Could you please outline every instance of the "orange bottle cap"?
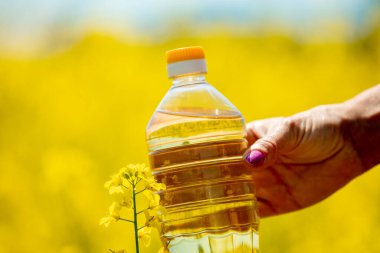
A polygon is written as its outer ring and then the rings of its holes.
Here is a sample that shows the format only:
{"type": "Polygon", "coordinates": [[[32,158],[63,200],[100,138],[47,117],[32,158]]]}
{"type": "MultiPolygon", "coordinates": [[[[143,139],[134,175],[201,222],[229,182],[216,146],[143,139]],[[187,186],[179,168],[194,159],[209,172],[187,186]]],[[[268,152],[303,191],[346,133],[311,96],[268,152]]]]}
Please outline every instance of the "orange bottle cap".
{"type": "Polygon", "coordinates": [[[170,50],[166,52],[167,62],[168,64],[176,62],[190,60],[201,59],[205,59],[205,56],[203,48],[199,46],[194,46],[192,47],[187,47],[170,50]]]}
{"type": "Polygon", "coordinates": [[[176,76],[187,75],[192,74],[207,73],[207,69],[204,51],[202,47],[196,46],[191,47],[187,47],[170,50],[166,52],[167,60],[167,64],[168,75],[171,79],[176,76]]]}

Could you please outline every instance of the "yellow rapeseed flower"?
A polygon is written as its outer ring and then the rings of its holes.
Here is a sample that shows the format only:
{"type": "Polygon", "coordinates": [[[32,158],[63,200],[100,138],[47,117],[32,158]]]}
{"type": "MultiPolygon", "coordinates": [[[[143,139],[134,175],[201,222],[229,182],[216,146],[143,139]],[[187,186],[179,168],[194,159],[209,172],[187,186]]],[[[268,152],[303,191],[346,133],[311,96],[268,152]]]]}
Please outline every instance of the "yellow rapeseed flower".
{"type": "Polygon", "coordinates": [[[105,188],[109,190],[109,194],[122,193],[124,193],[123,184],[123,179],[124,181],[123,174],[120,170],[118,173],[114,174],[111,178],[111,180],[107,181],[104,185],[105,188]]]}
{"type": "Polygon", "coordinates": [[[113,202],[109,208],[109,215],[115,218],[115,219],[119,219],[120,217],[120,213],[121,207],[119,203],[115,202],[113,202]]]}
{"type": "Polygon", "coordinates": [[[119,205],[125,208],[132,208],[132,195],[130,194],[126,194],[122,195],[118,203],[121,204],[119,205]]]}
{"type": "Polygon", "coordinates": [[[108,216],[101,218],[99,222],[99,225],[105,225],[103,226],[107,227],[109,226],[111,222],[116,222],[117,220],[113,217],[108,216]]]}
{"type": "Polygon", "coordinates": [[[149,190],[145,191],[144,190],[144,195],[149,201],[149,208],[153,208],[159,205],[160,200],[160,196],[149,190]]]}
{"type": "Polygon", "coordinates": [[[149,177],[151,177],[151,175],[150,168],[144,164],[129,164],[123,169],[125,169],[124,174],[125,178],[132,181],[132,182],[136,182],[136,180],[144,180],[149,177]]]}
{"type": "Polygon", "coordinates": [[[150,234],[153,226],[160,231],[160,220],[165,211],[165,209],[159,205],[160,199],[160,195],[154,192],[166,189],[165,185],[156,181],[151,172],[149,167],[144,164],[129,164],[121,169],[106,182],[104,186],[108,189],[109,193],[113,196],[114,201],[109,208],[108,212],[108,216],[104,217],[100,220],[100,225],[103,225],[107,227],[113,222],[120,220],[133,223],[135,231],[137,234],[136,243],[138,249],[138,242],[141,241],[146,246],[150,245],[151,238],[150,234]],[[137,212],[137,208],[134,203],[139,193],[143,193],[145,197],[149,202],[148,209],[144,211],[146,221],[144,226],[139,227],[137,221],[137,215],[142,212],[137,212]],[[122,208],[132,209],[134,217],[132,220],[120,217],[120,212],[122,208]]]}
{"type": "Polygon", "coordinates": [[[110,195],[117,194],[122,194],[124,193],[124,189],[122,185],[118,185],[120,186],[111,186],[109,189],[109,193],[110,195]]]}
{"type": "Polygon", "coordinates": [[[169,253],[169,252],[165,247],[161,247],[157,253],[169,253]]]}
{"type": "Polygon", "coordinates": [[[116,251],[109,249],[109,251],[111,251],[113,253],[126,253],[128,252],[124,249],[116,251]]]}
{"type": "Polygon", "coordinates": [[[165,190],[166,188],[165,184],[159,183],[157,183],[157,182],[153,176],[148,176],[148,177],[144,179],[144,180],[146,184],[146,188],[153,191],[158,191],[165,190]]]}
{"type": "Polygon", "coordinates": [[[113,202],[109,208],[107,216],[100,219],[99,225],[103,225],[106,227],[108,227],[109,226],[111,222],[115,222],[119,220],[120,218],[120,211],[121,207],[118,203],[114,202],[113,202]]]}
{"type": "Polygon", "coordinates": [[[150,237],[151,231],[151,227],[144,227],[138,231],[138,235],[139,239],[146,247],[149,246],[151,239],[151,235],[150,237]]]}
{"type": "Polygon", "coordinates": [[[124,170],[124,175],[126,178],[127,179],[133,181],[141,176],[139,175],[144,173],[141,172],[145,169],[146,166],[142,164],[128,164],[127,166],[123,168],[124,170]]]}

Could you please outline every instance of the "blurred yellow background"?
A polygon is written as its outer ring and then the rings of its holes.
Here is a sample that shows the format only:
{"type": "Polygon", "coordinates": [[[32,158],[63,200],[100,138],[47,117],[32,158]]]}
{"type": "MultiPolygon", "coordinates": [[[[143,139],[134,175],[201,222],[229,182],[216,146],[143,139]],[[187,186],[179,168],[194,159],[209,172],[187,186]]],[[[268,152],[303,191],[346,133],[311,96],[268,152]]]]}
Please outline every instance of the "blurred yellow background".
{"type": "MultiPolygon", "coordinates": [[[[145,127],[157,105],[171,85],[166,76],[164,51],[177,47],[200,45],[205,49],[209,71],[208,80],[238,107],[248,122],[260,118],[290,115],[320,104],[341,102],[380,81],[380,27],[376,19],[365,33],[342,39],[339,34],[350,34],[352,28],[344,23],[331,21],[328,32],[332,39],[321,39],[317,31],[307,31],[307,39],[301,39],[279,25],[266,29],[238,34],[226,29],[215,29],[195,34],[183,28],[185,22],[175,26],[173,36],[156,41],[130,40],[102,30],[87,30],[80,39],[64,47],[28,56],[14,49],[3,49],[0,58],[0,252],[55,252],[59,253],[106,252],[108,248],[134,250],[132,227],[126,223],[119,222],[107,229],[99,226],[98,221],[104,215],[111,200],[102,185],[111,174],[127,163],[147,162],[147,150],[145,144],[145,127]]],[[[379,252],[380,216],[380,167],[357,179],[328,199],[306,210],[262,220],[260,231],[261,253],[367,252],[379,252]]],[[[156,234],[151,246],[141,252],[155,252],[160,245],[156,234]]]]}

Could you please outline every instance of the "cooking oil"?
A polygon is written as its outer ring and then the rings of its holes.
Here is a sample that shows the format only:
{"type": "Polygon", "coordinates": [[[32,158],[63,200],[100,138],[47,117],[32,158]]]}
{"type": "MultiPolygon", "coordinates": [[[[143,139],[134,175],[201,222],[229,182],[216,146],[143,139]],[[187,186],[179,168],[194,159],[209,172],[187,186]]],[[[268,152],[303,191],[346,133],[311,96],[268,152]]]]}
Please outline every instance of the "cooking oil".
{"type": "MultiPolygon", "coordinates": [[[[196,65],[201,72],[179,76],[175,75],[173,85],[160,104],[153,115],[147,127],[147,141],[152,172],[158,182],[166,183],[166,190],[159,192],[161,199],[160,204],[166,208],[166,212],[161,221],[161,237],[171,253],[257,253],[259,248],[257,205],[252,177],[251,167],[245,166],[242,158],[247,146],[244,118],[236,108],[219,92],[205,81],[201,66],[196,65]]],[[[169,74],[187,70],[186,66],[169,70],[169,74]]],[[[191,59],[180,62],[193,61],[191,59]]]]}

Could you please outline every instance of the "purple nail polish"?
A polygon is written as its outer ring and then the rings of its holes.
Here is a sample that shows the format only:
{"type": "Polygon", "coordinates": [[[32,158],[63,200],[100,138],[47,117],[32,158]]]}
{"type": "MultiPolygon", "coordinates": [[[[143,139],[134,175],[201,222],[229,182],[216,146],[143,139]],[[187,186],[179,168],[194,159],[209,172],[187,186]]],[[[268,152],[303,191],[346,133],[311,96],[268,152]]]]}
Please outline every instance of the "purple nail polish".
{"type": "Polygon", "coordinates": [[[258,150],[252,150],[246,157],[246,161],[253,165],[253,166],[257,166],[261,165],[264,161],[266,157],[266,154],[258,150]]]}

